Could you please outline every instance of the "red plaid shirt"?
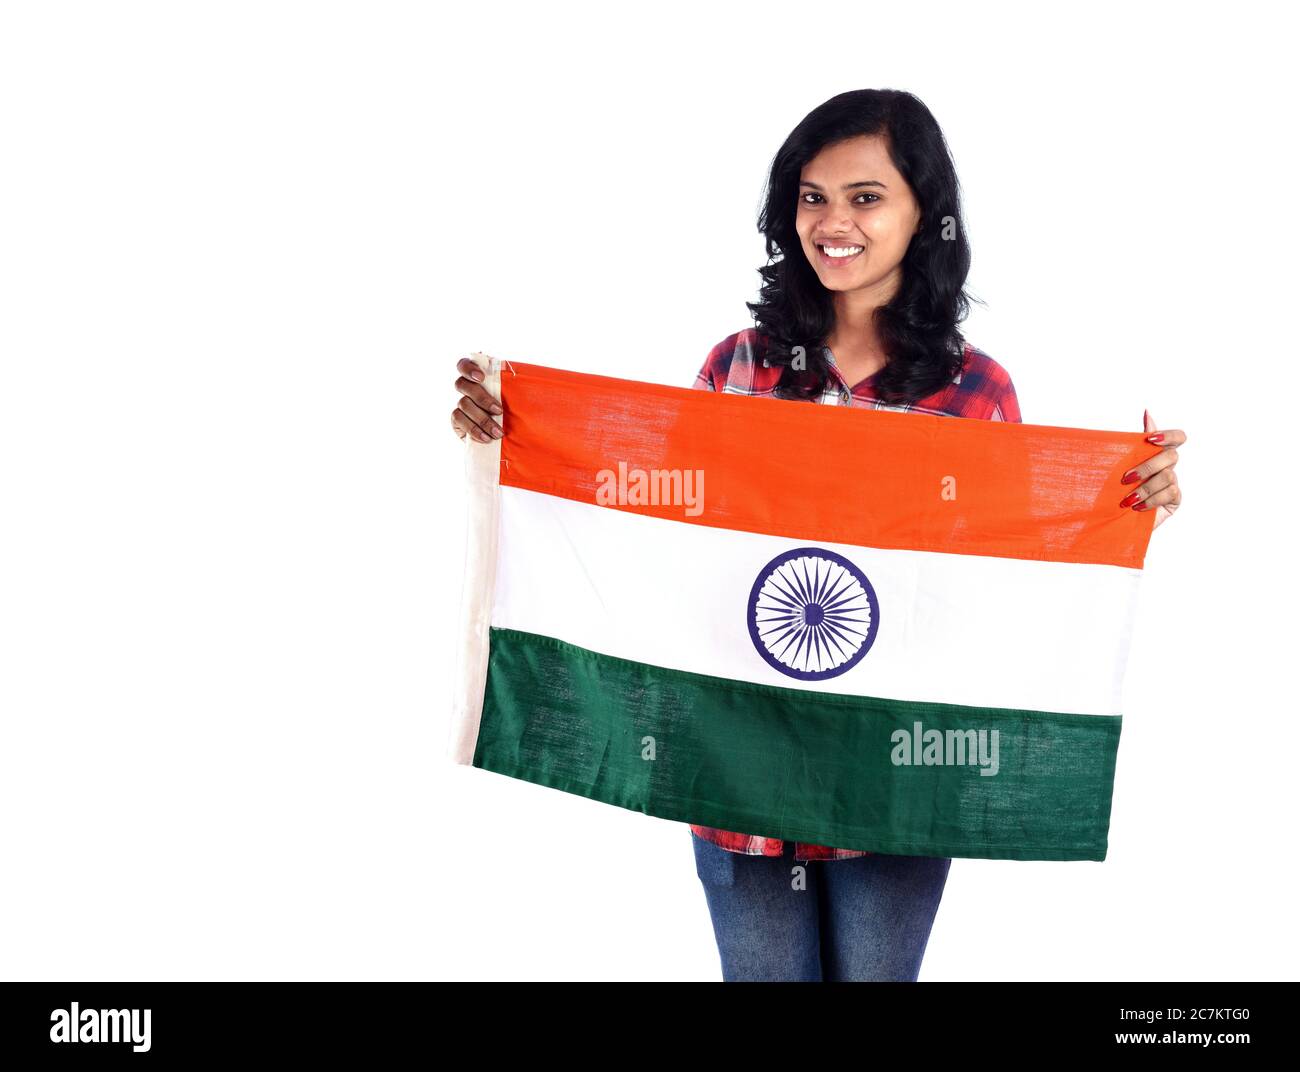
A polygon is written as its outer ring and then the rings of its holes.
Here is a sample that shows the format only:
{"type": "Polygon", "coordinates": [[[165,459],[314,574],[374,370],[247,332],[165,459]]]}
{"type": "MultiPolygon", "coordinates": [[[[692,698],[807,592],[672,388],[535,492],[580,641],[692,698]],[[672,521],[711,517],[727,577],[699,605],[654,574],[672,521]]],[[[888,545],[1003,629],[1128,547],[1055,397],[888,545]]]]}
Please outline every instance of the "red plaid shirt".
{"type": "MultiPolygon", "coordinates": [[[[994,359],[967,343],[962,367],[950,384],[913,404],[890,405],[878,400],[872,387],[879,373],[873,374],[852,387],[844,380],[828,349],[824,349],[832,375],[819,403],[993,420],[1022,421],[1017,398],[1010,376],[994,359]]],[[[771,397],[781,375],[781,366],[765,364],[762,355],[766,337],[753,327],[727,337],[713,348],[697,376],[694,387],[728,393],[771,397]]],[[[692,824],[693,833],[729,851],[752,855],[781,856],[784,849],[783,839],[733,832],[692,824]]],[[[851,858],[869,854],[862,850],[844,849],[795,842],[795,859],[803,861],[851,858]]]]}

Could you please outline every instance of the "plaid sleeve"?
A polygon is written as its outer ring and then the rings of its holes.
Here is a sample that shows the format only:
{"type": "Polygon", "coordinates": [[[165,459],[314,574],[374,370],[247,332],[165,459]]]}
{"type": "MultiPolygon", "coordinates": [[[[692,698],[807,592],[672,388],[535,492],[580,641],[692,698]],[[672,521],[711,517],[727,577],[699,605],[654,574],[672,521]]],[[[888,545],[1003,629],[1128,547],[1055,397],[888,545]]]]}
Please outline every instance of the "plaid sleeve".
{"type": "Polygon", "coordinates": [[[695,388],[707,390],[720,391],[727,385],[729,373],[738,343],[744,333],[737,333],[727,337],[711,349],[693,384],[695,388]]]}
{"type": "Polygon", "coordinates": [[[697,389],[712,390],[716,389],[713,379],[711,362],[707,360],[698,373],[692,386],[697,389]]]}
{"type": "Polygon", "coordinates": [[[989,419],[1017,422],[1023,423],[1015,389],[1009,375],[1005,380],[1005,387],[996,400],[993,412],[989,419]]]}

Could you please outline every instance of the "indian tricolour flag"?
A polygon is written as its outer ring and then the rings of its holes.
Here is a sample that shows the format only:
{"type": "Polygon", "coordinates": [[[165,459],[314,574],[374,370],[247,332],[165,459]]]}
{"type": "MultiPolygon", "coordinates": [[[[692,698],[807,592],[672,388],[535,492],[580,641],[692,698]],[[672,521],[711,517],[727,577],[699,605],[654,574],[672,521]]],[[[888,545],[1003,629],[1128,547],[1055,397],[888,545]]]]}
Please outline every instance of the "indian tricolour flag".
{"type": "Polygon", "coordinates": [[[1122,474],[1156,452],[1141,434],[989,421],[744,397],[589,375],[475,355],[504,408],[504,440],[467,446],[470,519],[461,657],[452,738],[455,761],[662,818],[772,837],[893,854],[1048,860],[1105,859],[1122,711],[1122,681],[1154,512],[1119,508],[1122,474]]]}

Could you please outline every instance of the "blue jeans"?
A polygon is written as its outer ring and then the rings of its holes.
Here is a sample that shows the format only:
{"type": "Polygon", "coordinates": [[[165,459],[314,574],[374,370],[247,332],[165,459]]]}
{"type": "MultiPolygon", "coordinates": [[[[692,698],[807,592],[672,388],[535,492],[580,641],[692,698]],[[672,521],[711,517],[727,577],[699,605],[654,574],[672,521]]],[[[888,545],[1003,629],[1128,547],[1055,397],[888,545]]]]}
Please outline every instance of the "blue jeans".
{"type": "Polygon", "coordinates": [[[786,841],[783,857],[753,856],[730,852],[692,833],[697,874],[703,885],[719,949],[724,981],[916,981],[951,863],[949,858],[876,854],[840,860],[795,862],[793,841],[786,841]],[[802,889],[795,868],[804,868],[802,889]]]}

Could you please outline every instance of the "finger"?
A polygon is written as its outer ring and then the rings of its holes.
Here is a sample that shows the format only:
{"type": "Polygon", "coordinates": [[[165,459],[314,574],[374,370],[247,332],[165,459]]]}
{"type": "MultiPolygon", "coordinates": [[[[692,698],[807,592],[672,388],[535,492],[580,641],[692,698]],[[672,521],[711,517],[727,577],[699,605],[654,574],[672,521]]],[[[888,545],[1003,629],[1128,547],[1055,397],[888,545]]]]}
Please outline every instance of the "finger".
{"type": "Polygon", "coordinates": [[[457,407],[452,413],[452,424],[462,439],[467,435],[477,442],[487,443],[492,441],[492,437],[475,423],[470,417],[457,407]]]}
{"type": "Polygon", "coordinates": [[[1165,469],[1172,469],[1178,459],[1177,451],[1172,448],[1166,448],[1149,459],[1129,470],[1121,478],[1121,484],[1140,484],[1155,473],[1165,469]]]}
{"type": "Polygon", "coordinates": [[[474,400],[482,411],[501,414],[504,410],[491,393],[485,388],[462,376],[455,381],[455,388],[462,394],[474,400]]]}
{"type": "Polygon", "coordinates": [[[457,370],[461,375],[477,382],[482,382],[484,378],[484,373],[478,364],[472,358],[462,358],[457,363],[457,370]]]}
{"type": "Polygon", "coordinates": [[[1166,429],[1152,432],[1145,437],[1147,441],[1160,446],[1182,446],[1186,441],[1186,434],[1180,429],[1166,429]]]}
{"type": "Polygon", "coordinates": [[[1148,500],[1157,492],[1163,489],[1172,478],[1172,473],[1166,470],[1156,474],[1126,496],[1120,502],[1119,506],[1127,508],[1148,500]]]}
{"type": "Polygon", "coordinates": [[[451,414],[451,425],[458,438],[464,441],[471,431],[471,427],[467,424],[467,420],[462,413],[458,409],[454,409],[451,414]]]}
{"type": "Polygon", "coordinates": [[[484,431],[491,431],[491,425],[498,424],[480,405],[467,395],[461,395],[460,402],[456,403],[456,407],[463,410],[466,416],[484,431]]]}
{"type": "Polygon", "coordinates": [[[1158,494],[1166,501],[1155,502],[1151,508],[1158,508],[1168,514],[1172,514],[1181,505],[1181,489],[1177,480],[1176,474],[1171,474],[1171,482],[1168,487],[1158,494]]]}
{"type": "Polygon", "coordinates": [[[502,426],[473,401],[464,395],[459,401],[457,408],[463,412],[480,429],[494,438],[501,438],[504,433],[502,426]]]}
{"type": "Polygon", "coordinates": [[[489,442],[490,438],[465,414],[458,408],[452,411],[452,426],[462,440],[467,438],[479,442],[489,442]]]}
{"type": "Polygon", "coordinates": [[[1126,508],[1135,508],[1142,503],[1147,508],[1153,508],[1161,503],[1170,501],[1172,493],[1162,498],[1160,497],[1170,485],[1176,486],[1176,479],[1172,470],[1164,470],[1155,474],[1128,495],[1120,502],[1120,506],[1126,508]]]}
{"type": "Polygon", "coordinates": [[[1175,485],[1166,488],[1154,494],[1133,507],[1133,509],[1142,511],[1162,508],[1167,511],[1171,511],[1179,506],[1180,496],[1180,490],[1175,485]]]}

